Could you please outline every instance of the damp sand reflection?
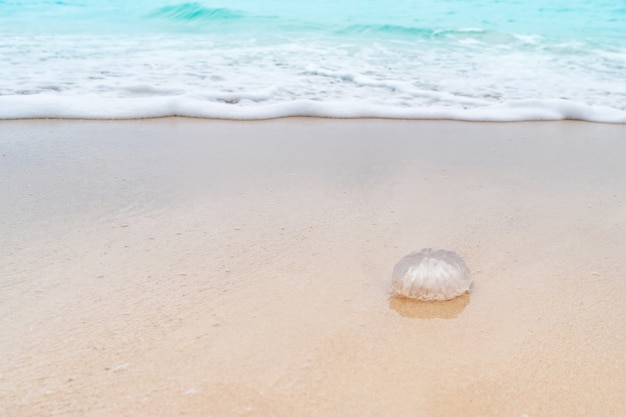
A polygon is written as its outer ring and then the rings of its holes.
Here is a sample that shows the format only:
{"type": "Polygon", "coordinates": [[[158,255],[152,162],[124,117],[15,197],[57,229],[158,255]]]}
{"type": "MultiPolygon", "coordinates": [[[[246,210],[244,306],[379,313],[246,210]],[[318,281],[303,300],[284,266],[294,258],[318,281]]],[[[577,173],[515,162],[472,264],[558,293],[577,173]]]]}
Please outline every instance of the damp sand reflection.
{"type": "Polygon", "coordinates": [[[400,315],[404,317],[410,318],[433,319],[437,318],[444,319],[453,319],[459,316],[470,302],[470,294],[465,294],[451,300],[441,301],[420,301],[403,297],[389,297],[389,308],[395,311],[400,315]]]}

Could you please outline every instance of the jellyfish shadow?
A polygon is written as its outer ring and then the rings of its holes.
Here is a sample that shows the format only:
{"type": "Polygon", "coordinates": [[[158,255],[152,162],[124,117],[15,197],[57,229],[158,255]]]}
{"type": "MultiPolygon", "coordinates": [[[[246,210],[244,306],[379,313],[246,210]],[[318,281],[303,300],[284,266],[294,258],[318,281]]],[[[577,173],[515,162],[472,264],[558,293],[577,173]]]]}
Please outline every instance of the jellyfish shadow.
{"type": "Polygon", "coordinates": [[[395,311],[401,316],[411,318],[432,319],[436,318],[445,319],[454,319],[461,313],[470,302],[470,294],[466,293],[451,300],[441,301],[421,301],[404,297],[392,296],[389,299],[389,308],[395,311]]]}

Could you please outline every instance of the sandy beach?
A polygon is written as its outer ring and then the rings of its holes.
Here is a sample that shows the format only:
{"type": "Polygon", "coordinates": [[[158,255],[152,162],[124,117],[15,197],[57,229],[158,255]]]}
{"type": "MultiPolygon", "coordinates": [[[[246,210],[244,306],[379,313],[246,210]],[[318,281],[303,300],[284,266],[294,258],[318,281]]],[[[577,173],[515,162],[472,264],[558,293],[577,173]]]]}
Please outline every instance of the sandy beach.
{"type": "Polygon", "coordinates": [[[626,408],[626,125],[568,122],[474,123],[438,121],[292,119],[246,122],[171,118],[133,121],[91,121],[41,120],[0,122],[0,416],[343,416],[625,416],[626,408]],[[449,302],[417,302],[389,297],[391,269],[402,256],[425,247],[452,249],[464,258],[474,277],[473,292],[449,302]]]}

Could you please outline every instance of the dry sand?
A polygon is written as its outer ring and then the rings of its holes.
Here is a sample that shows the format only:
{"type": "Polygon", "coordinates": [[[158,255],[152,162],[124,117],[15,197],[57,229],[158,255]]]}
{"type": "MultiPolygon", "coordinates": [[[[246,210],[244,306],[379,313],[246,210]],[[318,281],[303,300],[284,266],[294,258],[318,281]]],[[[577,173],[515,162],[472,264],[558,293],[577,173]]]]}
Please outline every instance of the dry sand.
{"type": "Polygon", "coordinates": [[[0,123],[0,417],[8,416],[525,416],[626,416],[626,126],[569,122],[496,124],[408,121],[291,119],[257,122],[164,119],[145,121],[5,121],[0,123]],[[389,297],[391,268],[400,257],[422,247],[448,248],[462,255],[474,274],[474,292],[450,302],[418,303],[389,297]]]}

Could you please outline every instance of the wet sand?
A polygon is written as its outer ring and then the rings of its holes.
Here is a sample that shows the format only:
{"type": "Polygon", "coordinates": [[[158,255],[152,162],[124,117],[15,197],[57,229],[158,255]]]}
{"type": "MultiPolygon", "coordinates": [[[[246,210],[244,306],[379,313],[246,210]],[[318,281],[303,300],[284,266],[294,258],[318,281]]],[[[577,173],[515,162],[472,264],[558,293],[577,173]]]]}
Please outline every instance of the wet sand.
{"type": "Polygon", "coordinates": [[[0,129],[0,416],[175,416],[621,416],[626,414],[626,163],[626,126],[570,122],[498,124],[418,121],[287,119],[258,122],[231,122],[172,118],[142,121],[2,121],[0,129]],[[461,254],[475,277],[472,293],[449,302],[421,303],[389,297],[391,268],[405,254],[425,247],[446,248],[461,254]]]}

